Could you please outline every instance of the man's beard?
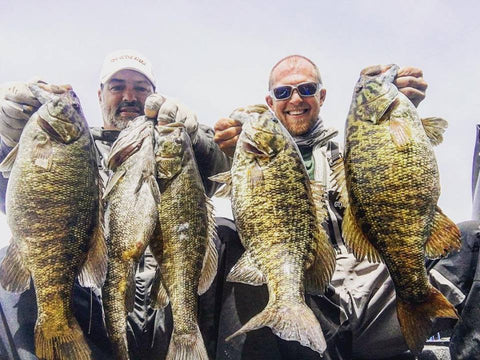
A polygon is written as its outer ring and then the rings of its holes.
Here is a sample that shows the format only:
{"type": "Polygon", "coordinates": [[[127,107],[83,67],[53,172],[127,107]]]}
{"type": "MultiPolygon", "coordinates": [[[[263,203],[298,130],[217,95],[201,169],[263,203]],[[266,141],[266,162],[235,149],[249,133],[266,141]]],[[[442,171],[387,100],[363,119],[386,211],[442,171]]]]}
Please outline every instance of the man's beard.
{"type": "Polygon", "coordinates": [[[143,109],[143,105],[138,101],[133,101],[129,102],[123,101],[114,109],[110,109],[110,111],[103,109],[104,115],[106,118],[106,122],[118,130],[122,130],[126,128],[129,122],[139,116],[144,115],[143,109]],[[124,107],[137,107],[140,112],[138,115],[125,117],[121,115],[120,110],[124,107]]]}
{"type": "Polygon", "coordinates": [[[292,136],[297,136],[302,135],[308,132],[312,127],[315,123],[315,121],[310,120],[308,121],[302,121],[301,123],[294,121],[287,121],[281,122],[292,136]]]}

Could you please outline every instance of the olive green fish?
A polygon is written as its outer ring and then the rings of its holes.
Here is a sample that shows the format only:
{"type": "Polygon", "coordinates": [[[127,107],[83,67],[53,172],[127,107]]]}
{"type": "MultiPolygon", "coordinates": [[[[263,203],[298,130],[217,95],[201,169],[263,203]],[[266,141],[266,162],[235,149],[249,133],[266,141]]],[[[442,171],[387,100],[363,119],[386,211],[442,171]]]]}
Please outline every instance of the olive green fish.
{"type": "Polygon", "coordinates": [[[259,286],[266,283],[269,291],[269,301],[265,309],[246,323],[243,327],[227,339],[266,326],[270,327],[275,334],[285,340],[295,340],[321,354],[327,347],[320,324],[311,310],[305,303],[305,290],[318,294],[323,293],[331,278],[335,265],[335,253],[321,224],[326,218],[324,191],[322,185],[310,181],[297,147],[289,134],[265,106],[258,105],[233,112],[232,117],[242,119],[247,118],[237,144],[231,172],[217,175],[211,179],[227,184],[227,189],[218,195],[223,195],[231,190],[232,207],[241,241],[246,251],[230,272],[227,280],[259,286]]]}
{"type": "Polygon", "coordinates": [[[102,290],[107,330],[116,359],[129,359],[126,331],[126,317],[128,312],[132,312],[134,307],[135,287],[134,275],[139,260],[150,240],[158,221],[157,205],[160,195],[155,176],[154,133],[154,123],[144,117],[139,117],[132,121],[119,135],[111,150],[108,161],[109,168],[114,171],[107,184],[105,192],[105,234],[109,256],[106,280],[102,290]]]}
{"type": "Polygon", "coordinates": [[[440,142],[446,123],[443,119],[431,118],[421,121],[414,106],[393,84],[399,66],[392,65],[388,67],[375,66],[363,71],[356,85],[346,125],[345,146],[345,173],[349,202],[343,222],[343,235],[347,244],[358,258],[376,262],[382,261],[386,264],[395,287],[397,298],[397,316],[408,347],[415,354],[420,353],[432,327],[432,321],[437,317],[458,318],[455,309],[442,294],[429,283],[424,263],[426,257],[439,257],[460,246],[460,233],[457,227],[437,206],[440,190],[439,175],[432,145],[440,142]]]}
{"type": "Polygon", "coordinates": [[[166,360],[209,359],[197,321],[197,297],[208,290],[216,274],[218,257],[214,242],[215,228],[213,216],[213,208],[205,192],[201,177],[196,163],[190,139],[183,125],[178,123],[166,125],[157,125],[156,155],[157,177],[161,194],[161,200],[158,207],[159,223],[156,233],[150,244],[151,249],[159,265],[161,282],[157,288],[152,290],[152,296],[159,307],[165,307],[170,300],[173,316],[173,329],[166,360]]]}
{"type": "Polygon", "coordinates": [[[93,140],[91,136],[78,99],[73,91],[54,95],[32,85],[31,90],[43,104],[27,123],[23,131],[18,145],[2,164],[2,170],[7,170],[12,165],[7,191],[7,218],[12,234],[12,241],[0,268],[0,283],[7,291],[22,292],[29,288],[31,275],[34,284],[38,309],[38,316],[35,327],[35,353],[39,359],[91,359],[90,350],[72,310],[72,295],[75,278],[80,274],[80,284],[100,287],[105,277],[106,265],[106,254],[101,217],[100,191],[101,187],[97,166],[93,140]]]}

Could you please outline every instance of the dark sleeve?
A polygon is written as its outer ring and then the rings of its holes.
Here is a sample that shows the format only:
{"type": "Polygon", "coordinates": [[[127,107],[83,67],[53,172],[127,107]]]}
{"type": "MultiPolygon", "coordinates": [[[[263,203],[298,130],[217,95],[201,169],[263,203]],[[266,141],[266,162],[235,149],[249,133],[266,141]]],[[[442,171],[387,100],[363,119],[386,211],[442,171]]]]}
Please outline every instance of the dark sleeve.
{"type": "Polygon", "coordinates": [[[221,184],[216,183],[208,180],[208,177],[229,170],[231,166],[231,161],[226,154],[221,151],[217,144],[213,141],[214,133],[213,129],[205,125],[200,124],[193,146],[197,163],[200,171],[205,188],[206,193],[209,197],[213,196],[214,192],[221,184]]]}
{"type": "MultiPolygon", "coordinates": [[[[4,214],[5,212],[5,201],[6,191],[8,180],[8,178],[3,177],[3,176],[0,172],[0,212],[1,210],[4,214]]],[[[3,161],[8,154],[12,149],[12,148],[7,146],[0,139],[0,162],[3,161]]]]}

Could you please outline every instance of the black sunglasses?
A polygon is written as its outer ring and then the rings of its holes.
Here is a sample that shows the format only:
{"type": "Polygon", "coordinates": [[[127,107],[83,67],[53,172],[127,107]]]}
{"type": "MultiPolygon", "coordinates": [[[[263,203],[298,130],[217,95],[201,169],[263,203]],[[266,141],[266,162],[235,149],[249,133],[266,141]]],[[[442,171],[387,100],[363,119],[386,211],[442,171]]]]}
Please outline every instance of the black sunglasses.
{"type": "Polygon", "coordinates": [[[317,83],[311,82],[304,83],[298,84],[294,86],[290,85],[283,85],[275,88],[271,90],[271,96],[278,100],[287,100],[292,96],[294,89],[297,89],[298,93],[301,97],[309,97],[313,96],[318,92],[321,87],[321,85],[317,83]]]}

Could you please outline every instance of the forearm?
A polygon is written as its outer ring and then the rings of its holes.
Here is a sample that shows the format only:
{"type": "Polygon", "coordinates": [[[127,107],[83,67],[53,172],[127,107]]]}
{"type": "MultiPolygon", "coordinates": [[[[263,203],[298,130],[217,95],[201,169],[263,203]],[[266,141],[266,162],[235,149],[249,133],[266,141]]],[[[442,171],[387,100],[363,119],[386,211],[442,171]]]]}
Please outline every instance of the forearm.
{"type": "Polygon", "coordinates": [[[205,188],[206,193],[210,198],[214,193],[215,191],[221,184],[208,180],[208,177],[229,170],[231,166],[231,161],[225,153],[221,151],[217,144],[213,140],[214,133],[212,129],[205,125],[199,125],[198,131],[196,137],[193,147],[195,155],[205,188]]]}

